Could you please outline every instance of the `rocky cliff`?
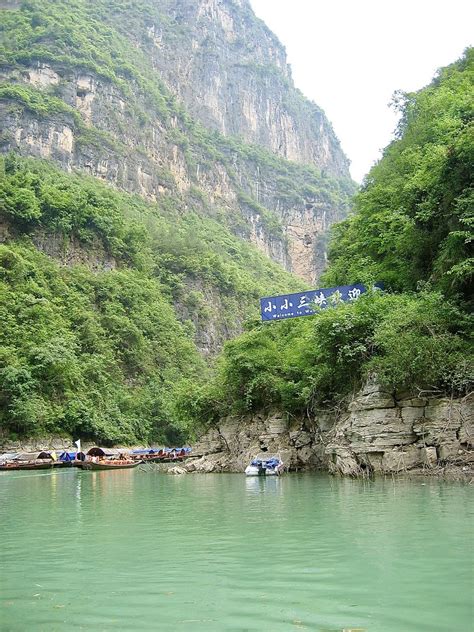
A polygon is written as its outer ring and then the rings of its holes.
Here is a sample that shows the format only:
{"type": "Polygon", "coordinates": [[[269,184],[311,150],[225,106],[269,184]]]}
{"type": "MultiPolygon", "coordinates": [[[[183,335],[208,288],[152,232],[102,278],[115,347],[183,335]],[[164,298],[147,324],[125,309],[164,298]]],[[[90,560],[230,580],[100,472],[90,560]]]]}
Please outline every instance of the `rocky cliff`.
{"type": "MultiPolygon", "coordinates": [[[[161,3],[162,17],[146,25],[149,38],[147,49],[153,64],[170,88],[185,103],[190,114],[204,124],[226,135],[240,136],[247,142],[260,145],[289,160],[315,165],[333,176],[347,176],[348,162],[324,113],[314,103],[310,103],[294,86],[284,47],[262,21],[256,18],[247,0],[167,0],[161,3]],[[176,29],[180,29],[180,45],[176,47],[176,29]]],[[[135,39],[138,46],[144,45],[139,37],[135,39]]]]}
{"type": "Polygon", "coordinates": [[[458,466],[461,476],[474,475],[474,400],[472,396],[461,399],[452,399],[427,397],[412,393],[386,393],[376,384],[367,384],[352,401],[345,412],[322,411],[312,419],[288,419],[282,414],[262,415],[249,419],[228,418],[206,434],[194,450],[197,460],[188,464],[188,471],[242,471],[256,453],[279,453],[290,470],[310,470],[322,469],[345,475],[367,475],[373,473],[397,474],[424,469],[442,473],[445,468],[458,466]]]}
{"type": "Polygon", "coordinates": [[[353,190],[346,159],[323,112],[295,90],[282,45],[254,15],[247,0],[166,0],[123,3],[119,1],[31,2],[23,4],[2,0],[0,6],[5,25],[0,60],[0,114],[2,121],[0,149],[55,160],[67,171],[78,169],[154,201],[171,195],[184,211],[199,209],[229,226],[235,234],[255,244],[265,254],[313,285],[325,264],[325,236],[330,225],[347,215],[349,197],[353,190]]]}

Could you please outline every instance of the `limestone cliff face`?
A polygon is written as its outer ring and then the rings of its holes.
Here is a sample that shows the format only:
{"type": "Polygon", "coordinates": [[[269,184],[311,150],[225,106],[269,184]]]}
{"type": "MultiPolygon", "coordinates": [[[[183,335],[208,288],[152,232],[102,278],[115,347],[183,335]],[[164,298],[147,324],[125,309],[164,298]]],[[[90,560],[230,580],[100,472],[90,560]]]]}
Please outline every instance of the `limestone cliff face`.
{"type": "Polygon", "coordinates": [[[290,469],[324,469],[334,473],[353,476],[374,473],[403,473],[422,468],[439,473],[447,466],[459,466],[462,475],[472,476],[474,472],[474,398],[453,399],[420,397],[409,393],[397,394],[383,391],[378,384],[367,384],[349,405],[347,411],[337,417],[333,411],[321,412],[313,419],[294,419],[289,423],[284,414],[259,415],[249,419],[226,419],[207,434],[195,448],[194,453],[198,460],[189,464],[189,470],[220,471],[242,471],[256,453],[279,453],[290,469]]]}
{"type": "Polygon", "coordinates": [[[0,113],[3,123],[3,133],[0,143],[3,151],[15,150],[25,154],[57,161],[67,170],[79,169],[128,191],[158,202],[165,194],[181,197],[183,208],[194,209],[196,205],[195,194],[198,189],[204,196],[207,212],[213,214],[219,212],[237,234],[253,243],[269,257],[311,284],[315,284],[325,264],[325,236],[330,225],[344,217],[348,209],[347,193],[331,199],[313,174],[302,169],[296,173],[296,178],[286,175],[286,163],[267,161],[245,155],[240,149],[230,146],[211,161],[206,154],[206,148],[189,146],[186,129],[176,117],[164,122],[161,117],[148,109],[145,96],[135,95],[135,112],[131,111],[125,97],[116,86],[92,74],[44,64],[28,66],[19,74],[4,69],[0,74],[0,79],[30,86],[46,91],[52,87],[69,109],[41,117],[26,107],[16,107],[11,99],[0,101],[0,113]],[[147,120],[137,123],[136,112],[147,112],[147,120]],[[80,112],[82,124],[73,115],[80,112]]]}
{"type": "Polygon", "coordinates": [[[168,0],[161,4],[168,20],[148,25],[149,44],[148,48],[154,66],[172,89],[186,105],[189,112],[206,126],[214,128],[226,135],[242,136],[249,143],[261,145],[289,160],[313,164],[335,176],[348,176],[348,162],[325,115],[318,106],[308,101],[294,86],[284,47],[262,21],[256,18],[247,0],[168,0]],[[180,45],[176,47],[176,26],[179,26],[181,36],[180,45]]]}
{"type": "MultiPolygon", "coordinates": [[[[83,63],[69,63],[48,48],[51,40],[40,40],[37,54],[19,56],[14,63],[0,65],[0,116],[2,120],[0,151],[13,151],[58,161],[65,170],[80,169],[123,189],[157,201],[173,195],[184,212],[191,210],[217,216],[242,238],[251,241],[258,249],[313,286],[325,264],[325,246],[328,227],[346,216],[353,187],[348,175],[347,161],[324,114],[294,88],[283,47],[262,22],[255,17],[247,0],[147,0],[137,4],[141,16],[130,29],[126,15],[104,8],[103,19],[125,48],[129,46],[130,69],[114,79],[100,69],[86,69],[83,63]],[[25,87],[29,90],[27,97],[17,89],[25,87]]],[[[0,9],[13,13],[20,10],[34,24],[55,5],[46,1],[34,12],[30,5],[0,0],[0,9]]],[[[6,40],[7,50],[15,57],[14,40],[6,40]]]]}

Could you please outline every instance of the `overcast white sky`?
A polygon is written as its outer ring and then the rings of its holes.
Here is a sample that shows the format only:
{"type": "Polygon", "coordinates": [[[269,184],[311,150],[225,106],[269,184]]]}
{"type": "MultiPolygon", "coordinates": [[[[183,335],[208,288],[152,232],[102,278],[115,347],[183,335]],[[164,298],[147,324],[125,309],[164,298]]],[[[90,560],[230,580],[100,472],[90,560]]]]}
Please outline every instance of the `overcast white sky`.
{"type": "Polygon", "coordinates": [[[324,109],[352,163],[351,172],[354,179],[360,181],[391,139],[398,118],[388,105],[395,90],[414,91],[429,83],[438,68],[454,61],[461,56],[466,46],[474,44],[474,2],[466,0],[250,0],[255,12],[270,28],[286,47],[296,86],[324,109]]]}

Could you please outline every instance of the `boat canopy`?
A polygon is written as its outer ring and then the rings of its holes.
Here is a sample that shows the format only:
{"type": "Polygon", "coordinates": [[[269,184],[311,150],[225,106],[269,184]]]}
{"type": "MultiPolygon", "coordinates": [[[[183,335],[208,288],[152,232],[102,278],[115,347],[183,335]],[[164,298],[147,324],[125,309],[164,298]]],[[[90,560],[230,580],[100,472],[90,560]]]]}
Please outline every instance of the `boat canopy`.
{"type": "Polygon", "coordinates": [[[107,456],[111,454],[108,448],[94,447],[90,449],[89,449],[87,453],[87,455],[92,456],[107,456]]]}
{"type": "Polygon", "coordinates": [[[51,452],[47,451],[42,451],[38,453],[36,457],[38,459],[52,459],[52,457],[51,452]]]}
{"type": "Polygon", "coordinates": [[[76,457],[76,452],[72,452],[64,451],[59,454],[59,460],[63,462],[69,462],[73,461],[76,457]]]}
{"type": "Polygon", "coordinates": [[[267,459],[265,459],[257,458],[252,460],[251,463],[252,466],[260,466],[269,468],[273,468],[278,466],[278,465],[282,463],[281,459],[277,457],[271,457],[267,459]]]}
{"type": "Polygon", "coordinates": [[[191,447],[164,447],[158,448],[154,447],[152,448],[144,448],[136,449],[132,450],[131,454],[143,455],[164,454],[179,453],[183,453],[183,454],[191,452],[191,447]]]}
{"type": "Polygon", "coordinates": [[[130,451],[124,448],[113,448],[97,447],[90,448],[86,455],[93,456],[116,456],[120,454],[126,454],[130,452],[130,451]]]}
{"type": "Polygon", "coordinates": [[[37,459],[51,459],[51,453],[44,451],[27,452],[19,453],[15,456],[15,460],[24,461],[33,461],[37,459]]]}
{"type": "Polygon", "coordinates": [[[20,454],[18,453],[5,453],[0,455],[0,462],[13,460],[18,459],[18,458],[20,454]]]}

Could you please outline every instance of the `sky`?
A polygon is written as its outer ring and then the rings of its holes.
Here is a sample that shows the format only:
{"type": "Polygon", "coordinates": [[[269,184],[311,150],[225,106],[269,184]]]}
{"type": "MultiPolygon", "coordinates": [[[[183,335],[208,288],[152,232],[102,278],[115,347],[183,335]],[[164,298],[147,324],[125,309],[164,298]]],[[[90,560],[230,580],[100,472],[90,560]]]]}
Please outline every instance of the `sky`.
{"type": "Polygon", "coordinates": [[[381,156],[381,150],[392,140],[398,117],[389,104],[395,90],[414,91],[429,83],[439,68],[451,63],[460,57],[467,46],[474,44],[474,2],[466,0],[306,0],[250,0],[255,13],[264,21],[286,47],[296,86],[308,97],[322,107],[332,124],[346,154],[351,161],[351,175],[358,183],[381,156]]]}

